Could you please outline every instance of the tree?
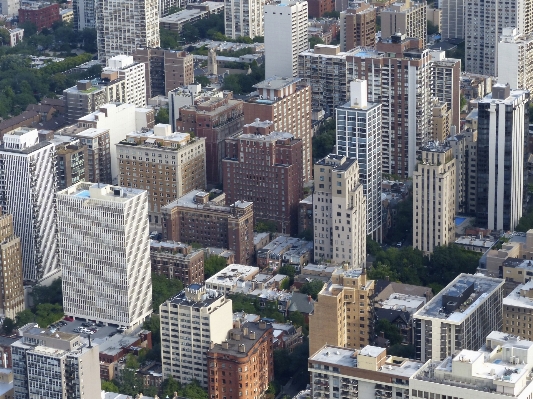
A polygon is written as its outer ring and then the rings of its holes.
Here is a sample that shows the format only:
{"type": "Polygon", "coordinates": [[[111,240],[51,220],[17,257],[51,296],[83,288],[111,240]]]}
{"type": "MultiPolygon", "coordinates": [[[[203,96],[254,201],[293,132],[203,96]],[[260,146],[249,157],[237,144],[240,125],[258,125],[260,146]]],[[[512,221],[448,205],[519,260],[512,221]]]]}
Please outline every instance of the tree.
{"type": "Polygon", "coordinates": [[[254,230],[259,233],[263,233],[268,232],[273,233],[277,232],[277,225],[275,222],[266,220],[267,221],[261,221],[257,222],[254,230]]]}
{"type": "Polygon", "coordinates": [[[291,320],[294,325],[299,326],[303,326],[306,324],[305,321],[305,317],[302,313],[298,311],[293,311],[295,312],[291,312],[289,316],[289,320],[291,320]]]}
{"type": "Polygon", "coordinates": [[[102,380],[101,383],[101,389],[106,392],[110,392],[119,393],[119,389],[113,382],[105,380],[102,380]]]}
{"type": "Polygon", "coordinates": [[[61,278],[57,278],[49,286],[43,285],[36,285],[33,289],[31,294],[33,298],[34,304],[41,304],[45,303],[56,304],[62,305],[63,301],[62,290],[62,283],[61,278]]]}
{"type": "Polygon", "coordinates": [[[37,27],[34,23],[28,22],[18,23],[18,28],[20,28],[24,29],[24,37],[25,39],[36,34],[37,32],[37,27]]]}
{"type": "Polygon", "coordinates": [[[169,279],[164,276],[152,273],[152,304],[154,312],[158,312],[161,304],[168,299],[176,295],[184,289],[183,284],[180,280],[176,279],[169,279]]]}
{"type": "Polygon", "coordinates": [[[256,36],[253,38],[253,42],[258,43],[264,43],[264,36],[256,36]]]}
{"type": "Polygon", "coordinates": [[[45,303],[41,303],[37,305],[36,310],[37,322],[40,328],[44,328],[57,321],[61,319],[64,315],[62,306],[58,304],[45,303]]]}
{"type": "Polygon", "coordinates": [[[128,368],[124,368],[120,373],[117,379],[112,382],[118,386],[120,393],[134,397],[139,393],[144,391],[144,384],[142,378],[138,376],[134,370],[128,368]]]}
{"type": "Polygon", "coordinates": [[[169,124],[170,119],[169,118],[169,112],[167,107],[161,107],[158,112],[155,118],[155,122],[156,124],[158,123],[169,124]]]}
{"type": "Polygon", "coordinates": [[[21,327],[29,323],[35,322],[35,315],[28,309],[26,309],[16,314],[15,320],[16,318],[16,326],[20,328],[21,327]]]}
{"type": "Polygon", "coordinates": [[[232,302],[232,308],[233,312],[244,312],[250,314],[255,314],[258,310],[256,306],[257,301],[255,298],[251,298],[243,294],[239,293],[231,296],[232,302]]]}
{"type": "Polygon", "coordinates": [[[138,370],[140,366],[139,362],[136,357],[132,353],[128,353],[126,357],[125,367],[134,370],[138,370]]]}
{"type": "Polygon", "coordinates": [[[164,380],[161,386],[162,397],[163,396],[173,397],[174,394],[177,393],[181,392],[182,387],[180,386],[182,385],[171,376],[168,377],[168,378],[164,380]]]}
{"type": "Polygon", "coordinates": [[[2,327],[5,334],[7,335],[11,335],[16,325],[14,320],[8,317],[7,316],[4,320],[2,327]]]}
{"type": "Polygon", "coordinates": [[[427,35],[431,35],[439,33],[439,26],[434,24],[432,21],[427,20],[427,35]]]}
{"type": "Polygon", "coordinates": [[[204,266],[204,273],[205,279],[209,278],[223,269],[227,266],[227,262],[226,258],[216,255],[211,255],[205,259],[204,266]]]}
{"type": "Polygon", "coordinates": [[[332,152],[335,145],[336,139],[336,122],[334,118],[330,118],[319,128],[316,134],[312,139],[313,153],[313,159],[318,160],[326,156],[332,152]]]}
{"type": "Polygon", "coordinates": [[[206,76],[200,75],[195,77],[195,82],[202,85],[203,87],[208,86],[211,84],[210,80],[206,76]]]}
{"type": "Polygon", "coordinates": [[[8,30],[4,28],[0,28],[0,46],[9,46],[10,44],[10,35],[8,30]]]}
{"type": "Polygon", "coordinates": [[[328,11],[330,12],[325,12],[321,15],[325,18],[340,18],[340,12],[338,11],[328,11]]]}
{"type": "Polygon", "coordinates": [[[279,274],[286,275],[290,278],[286,280],[283,282],[287,281],[286,286],[287,284],[287,287],[282,289],[287,289],[291,286],[292,286],[294,282],[294,278],[296,274],[296,270],[294,266],[289,264],[280,267],[278,271],[279,274]]]}
{"type": "Polygon", "coordinates": [[[321,280],[317,280],[315,279],[308,282],[307,282],[300,288],[300,292],[309,295],[315,300],[317,300],[318,293],[322,290],[324,286],[324,282],[321,280]]]}
{"type": "Polygon", "coordinates": [[[313,36],[308,39],[310,44],[309,46],[312,50],[316,44],[324,44],[323,40],[321,38],[314,36],[313,36]]]}
{"type": "Polygon", "coordinates": [[[380,244],[372,239],[371,236],[367,236],[366,243],[366,249],[367,253],[373,256],[374,256],[381,252],[382,250],[380,244]]]}
{"type": "Polygon", "coordinates": [[[375,326],[375,330],[377,334],[384,333],[385,338],[388,339],[391,345],[401,344],[403,340],[402,336],[399,330],[395,325],[391,324],[388,320],[382,319],[377,322],[375,326]]]}

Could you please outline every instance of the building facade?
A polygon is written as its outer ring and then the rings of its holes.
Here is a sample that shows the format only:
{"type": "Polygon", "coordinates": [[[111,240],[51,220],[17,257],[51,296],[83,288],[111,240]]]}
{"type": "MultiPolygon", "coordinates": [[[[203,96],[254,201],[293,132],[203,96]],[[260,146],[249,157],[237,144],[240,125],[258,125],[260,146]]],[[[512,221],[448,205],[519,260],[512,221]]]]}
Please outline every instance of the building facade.
{"type": "Polygon", "coordinates": [[[222,161],[225,156],[225,140],[237,133],[242,129],[244,123],[243,102],[239,100],[233,100],[231,93],[222,98],[218,97],[211,97],[199,99],[195,104],[180,109],[179,117],[176,121],[176,132],[193,132],[198,138],[205,138],[206,178],[208,184],[218,185],[222,183],[222,161]]]}
{"type": "Polygon", "coordinates": [[[477,223],[481,226],[486,226],[492,230],[513,230],[518,223],[523,211],[524,167],[524,135],[527,128],[529,109],[529,92],[521,90],[510,90],[508,85],[497,84],[493,86],[492,93],[483,98],[478,104],[477,192],[476,211],[477,223]]]}
{"type": "Polygon", "coordinates": [[[153,130],[129,133],[125,140],[116,145],[120,174],[119,179],[121,186],[147,190],[149,198],[148,202],[149,206],[148,215],[150,224],[159,228],[161,227],[161,207],[195,189],[202,189],[206,188],[205,169],[205,138],[191,138],[190,133],[172,133],[170,124],[157,124],[153,130]]]}
{"type": "Polygon", "coordinates": [[[59,251],[62,270],[62,281],[64,296],[63,303],[65,314],[78,318],[95,320],[122,326],[130,327],[141,324],[151,313],[152,286],[151,282],[149,250],[148,203],[146,191],[107,185],[88,183],[79,183],[57,193],[58,209],[59,251]]]}
{"type": "Polygon", "coordinates": [[[236,39],[240,37],[248,37],[252,39],[255,37],[264,35],[263,24],[263,7],[264,3],[260,0],[225,0],[224,12],[225,30],[225,35],[233,39],[236,39]]]}
{"type": "Polygon", "coordinates": [[[455,240],[455,214],[456,206],[455,202],[456,186],[456,162],[452,148],[435,143],[431,143],[421,148],[421,158],[413,175],[413,246],[426,254],[431,254],[436,246],[445,246],[455,240]]]}
{"type": "Polygon", "coordinates": [[[90,181],[88,178],[88,146],[81,144],[80,139],[73,139],[68,137],[69,140],[58,145],[56,145],[56,165],[57,189],[61,190],[82,181],[90,181]]]}
{"type": "Polygon", "coordinates": [[[225,248],[235,251],[235,262],[243,264],[251,264],[254,253],[253,237],[254,219],[253,203],[240,200],[226,207],[224,198],[219,202],[216,197],[210,202],[208,193],[200,190],[193,190],[182,197],[162,207],[163,239],[189,243],[197,242],[206,247],[225,248]]]}
{"type": "Polygon", "coordinates": [[[311,90],[310,86],[303,84],[299,78],[284,78],[272,77],[254,86],[260,94],[251,98],[245,102],[243,107],[245,124],[253,123],[257,118],[261,121],[270,121],[274,123],[273,127],[274,131],[291,133],[296,139],[302,140],[303,150],[303,181],[306,182],[312,179],[312,139],[311,116],[311,90]]]}
{"type": "Polygon", "coordinates": [[[421,39],[424,47],[427,42],[427,5],[425,1],[421,2],[412,2],[408,0],[404,3],[394,3],[380,12],[381,20],[382,37],[387,38],[399,33],[404,35],[409,38],[414,38],[421,39]]]}
{"type": "Polygon", "coordinates": [[[160,95],[167,96],[170,91],[176,88],[193,84],[194,80],[194,76],[193,55],[184,51],[178,51],[156,48],[137,48],[133,54],[133,58],[135,62],[143,63],[145,67],[146,95],[147,99],[160,95]]]}
{"type": "Polygon", "coordinates": [[[462,273],[435,296],[422,308],[413,315],[415,324],[415,340],[416,358],[424,362],[431,360],[442,360],[460,350],[475,350],[483,345],[486,336],[492,331],[502,329],[502,311],[503,289],[504,280],[500,279],[462,273]]]}
{"type": "Polygon", "coordinates": [[[96,20],[95,1],[89,0],[73,0],[73,24],[74,28],[80,31],[87,28],[90,29],[94,29],[96,26],[96,20]]]}
{"type": "Polygon", "coordinates": [[[366,223],[367,234],[377,241],[381,243],[382,209],[381,199],[382,185],[382,166],[381,153],[382,149],[381,138],[381,104],[367,103],[367,81],[354,81],[350,83],[351,87],[350,102],[336,109],[336,147],[337,155],[345,156],[349,158],[355,158],[359,167],[359,180],[363,186],[363,193],[366,199],[367,216],[366,223]]]}
{"type": "Polygon", "coordinates": [[[228,203],[234,203],[240,199],[254,203],[254,217],[256,222],[270,222],[275,224],[278,232],[286,234],[296,235],[298,230],[297,216],[298,212],[298,203],[303,196],[302,167],[302,141],[288,133],[274,132],[263,134],[254,131],[256,125],[261,125],[260,121],[244,126],[244,133],[234,138],[226,140],[226,157],[223,161],[223,173],[225,190],[228,203]]]}
{"type": "Polygon", "coordinates": [[[511,89],[519,89],[531,91],[533,88],[533,33],[530,32],[523,35],[518,35],[516,29],[510,28],[503,28],[498,45],[498,82],[509,85],[511,89]]]}
{"type": "Polygon", "coordinates": [[[58,331],[41,329],[35,323],[30,323],[19,329],[20,339],[12,344],[14,399],[45,398],[68,398],[91,399],[99,397],[101,389],[99,370],[98,345],[92,345],[78,335],[58,331]],[[42,371],[46,368],[46,372],[42,371]]]}
{"type": "Polygon", "coordinates": [[[533,331],[531,324],[528,319],[533,307],[531,300],[533,296],[533,281],[529,280],[527,282],[520,284],[507,296],[503,300],[503,321],[502,332],[517,336],[525,340],[531,340],[533,331]]]}
{"type": "Polygon", "coordinates": [[[19,23],[33,23],[39,32],[44,28],[51,28],[54,23],[61,20],[58,3],[38,2],[24,2],[18,10],[19,23]]]}
{"type": "Polygon", "coordinates": [[[373,307],[372,300],[374,288],[374,280],[367,280],[366,269],[342,270],[337,269],[331,276],[331,281],[325,285],[318,295],[318,300],[315,304],[314,314],[309,316],[309,336],[310,354],[316,353],[320,348],[327,344],[342,347],[358,349],[368,345],[373,336],[373,307]],[[327,324],[328,328],[324,328],[327,324]]]}
{"type": "Polygon", "coordinates": [[[21,128],[5,134],[0,149],[0,204],[4,213],[13,215],[15,235],[21,238],[23,270],[24,281],[37,282],[58,273],[55,191],[57,186],[55,172],[55,155],[54,146],[48,142],[39,143],[37,129],[21,128]]]}
{"type": "Polygon", "coordinates": [[[363,186],[359,180],[359,167],[356,159],[338,155],[331,154],[315,163],[315,190],[313,195],[314,213],[314,256],[315,262],[319,259],[337,264],[347,264],[351,269],[363,266],[366,260],[367,212],[366,198],[363,193],[363,186]]]}
{"type": "Polygon", "coordinates": [[[356,8],[350,8],[340,13],[340,37],[341,51],[348,51],[357,47],[374,47],[376,39],[375,37],[376,31],[376,9],[368,3],[362,3],[356,8]]]}
{"type": "Polygon", "coordinates": [[[465,18],[465,0],[442,0],[439,5],[441,12],[441,18],[440,31],[443,39],[464,39],[465,35],[465,28],[464,24],[465,18]]]}
{"type": "Polygon", "coordinates": [[[123,79],[125,83],[124,92],[124,102],[141,107],[146,106],[146,92],[145,65],[134,61],[133,56],[119,55],[107,59],[108,66],[102,69],[102,79],[108,77],[111,81],[114,77],[114,73],[118,74],[118,79],[123,79]]]}
{"type": "Polygon", "coordinates": [[[451,113],[451,124],[458,129],[460,128],[460,88],[461,66],[461,60],[458,59],[446,58],[444,51],[430,51],[431,60],[430,65],[430,81],[431,95],[438,98],[440,102],[445,102],[451,113]]]}
{"type": "Polygon", "coordinates": [[[223,295],[211,290],[207,292],[204,286],[197,284],[192,284],[179,294],[163,303],[158,311],[161,316],[161,353],[163,368],[163,373],[165,377],[171,376],[179,382],[185,384],[197,380],[201,386],[207,388],[209,384],[208,365],[207,354],[212,344],[222,344],[233,325],[232,301],[223,295]]]}
{"type": "Polygon", "coordinates": [[[298,76],[298,54],[309,48],[308,35],[308,1],[294,0],[287,3],[275,3],[264,5],[264,12],[265,76],[267,79],[276,76],[283,78],[289,78],[298,76]]]}
{"type": "Polygon", "coordinates": [[[169,241],[152,241],[150,244],[150,256],[152,272],[158,275],[164,276],[168,279],[178,279],[185,285],[189,285],[194,283],[201,284],[204,280],[204,250],[194,250],[190,245],[182,243],[169,241]]]}
{"type": "Polygon", "coordinates": [[[96,0],[96,20],[98,59],[105,60],[114,56],[123,54],[128,55],[132,55],[137,48],[143,48],[150,47],[155,48],[159,47],[160,42],[159,37],[159,19],[158,0],[133,0],[130,4],[124,0],[96,0]]]}
{"type": "Polygon", "coordinates": [[[233,329],[229,330],[227,339],[219,344],[214,344],[207,353],[207,357],[209,381],[208,392],[210,399],[226,395],[250,399],[263,396],[274,378],[273,345],[273,330],[272,325],[262,321],[256,322],[248,322],[242,323],[239,319],[233,329]]]}
{"type": "Polygon", "coordinates": [[[2,272],[0,280],[0,311],[3,316],[15,320],[16,314],[25,309],[24,296],[22,255],[21,248],[21,239],[14,234],[14,226],[12,214],[0,214],[0,262],[2,266],[2,272]]]}

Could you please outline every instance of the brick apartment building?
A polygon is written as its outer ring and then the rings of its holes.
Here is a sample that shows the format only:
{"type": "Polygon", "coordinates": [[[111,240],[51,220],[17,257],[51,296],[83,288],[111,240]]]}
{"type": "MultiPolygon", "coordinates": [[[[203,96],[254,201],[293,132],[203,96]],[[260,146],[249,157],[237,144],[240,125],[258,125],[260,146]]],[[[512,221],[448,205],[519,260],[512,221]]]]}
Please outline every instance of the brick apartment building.
{"type": "Polygon", "coordinates": [[[241,323],[237,321],[235,327],[228,332],[228,339],[219,344],[215,344],[207,353],[209,383],[208,388],[210,398],[218,398],[222,397],[250,399],[262,397],[274,377],[273,354],[273,326],[262,321],[256,322],[241,323]]]}
{"type": "Polygon", "coordinates": [[[303,195],[302,168],[302,140],[294,138],[292,134],[272,131],[273,123],[269,121],[257,121],[244,126],[243,133],[237,137],[226,140],[226,157],[223,161],[224,183],[227,199],[231,203],[240,200],[246,200],[254,203],[254,211],[255,221],[270,221],[276,224],[278,232],[286,234],[296,235],[298,231],[298,204],[303,195]]]}
{"type": "Polygon", "coordinates": [[[56,167],[57,183],[58,191],[65,189],[81,181],[92,181],[88,179],[88,171],[85,164],[88,162],[88,146],[81,144],[81,140],[72,139],[68,142],[62,143],[56,147],[56,159],[57,157],[56,167]]]}
{"type": "Polygon", "coordinates": [[[194,250],[190,245],[178,242],[163,242],[152,241],[150,245],[150,256],[152,273],[164,276],[168,279],[177,279],[187,286],[194,283],[203,283],[204,279],[204,250],[194,250]]]}
{"type": "Polygon", "coordinates": [[[35,24],[39,32],[44,28],[51,28],[54,22],[61,20],[58,3],[36,2],[25,2],[19,10],[19,23],[29,22],[35,24]]]}
{"type": "Polygon", "coordinates": [[[235,252],[235,262],[246,265],[252,263],[254,252],[253,234],[254,222],[254,206],[251,202],[237,201],[228,206],[225,205],[225,198],[224,194],[210,201],[208,193],[200,190],[194,190],[161,208],[162,214],[163,240],[169,240],[190,243],[194,242],[206,247],[226,248],[235,252]]]}
{"type": "Polygon", "coordinates": [[[249,124],[258,119],[262,121],[272,121],[274,125],[273,130],[280,132],[287,132],[291,134],[297,139],[301,139],[303,147],[303,178],[304,182],[312,179],[313,168],[312,163],[312,145],[311,140],[312,136],[311,119],[311,90],[309,86],[303,84],[300,78],[286,78],[272,77],[254,86],[260,94],[248,100],[244,105],[244,123],[249,124]]]}
{"type": "Polygon", "coordinates": [[[340,35],[341,51],[347,51],[355,48],[359,46],[368,47],[374,47],[376,39],[375,37],[376,29],[376,9],[368,3],[361,3],[359,7],[355,8],[350,8],[340,13],[341,37],[340,35]]]}
{"type": "Polygon", "coordinates": [[[168,92],[178,87],[185,86],[194,83],[194,76],[193,55],[184,51],[175,51],[166,49],[154,48],[144,48],[136,50],[133,54],[134,61],[145,64],[147,99],[159,95],[167,96],[168,92]]]}
{"type": "Polygon", "coordinates": [[[335,1],[329,0],[308,0],[308,14],[309,18],[322,18],[324,13],[329,12],[335,11],[335,1]]]}
{"type": "Polygon", "coordinates": [[[176,131],[181,132],[194,132],[196,136],[205,138],[206,154],[206,175],[207,183],[217,185],[222,184],[222,160],[225,155],[224,140],[239,132],[244,124],[243,105],[243,101],[232,99],[232,92],[227,92],[223,98],[215,97],[204,97],[200,99],[193,105],[186,107],[180,109],[180,115],[176,122],[176,131]]]}

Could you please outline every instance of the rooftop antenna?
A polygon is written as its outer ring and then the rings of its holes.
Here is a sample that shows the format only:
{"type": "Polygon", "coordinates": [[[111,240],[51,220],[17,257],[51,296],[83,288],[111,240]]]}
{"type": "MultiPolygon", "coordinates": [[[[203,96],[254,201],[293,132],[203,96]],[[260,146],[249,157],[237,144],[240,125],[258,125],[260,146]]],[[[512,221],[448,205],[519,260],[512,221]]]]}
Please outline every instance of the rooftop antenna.
{"type": "Polygon", "coordinates": [[[88,348],[92,348],[91,341],[91,334],[88,334],[88,342],[89,340],[88,348]]]}

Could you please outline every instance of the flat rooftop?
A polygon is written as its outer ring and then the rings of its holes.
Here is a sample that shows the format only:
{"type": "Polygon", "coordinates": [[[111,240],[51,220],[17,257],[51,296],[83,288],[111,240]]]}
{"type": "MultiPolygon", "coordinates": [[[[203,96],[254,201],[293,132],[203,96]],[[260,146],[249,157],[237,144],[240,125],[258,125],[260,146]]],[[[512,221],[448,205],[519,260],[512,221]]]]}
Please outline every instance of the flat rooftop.
{"type": "Polygon", "coordinates": [[[301,78],[293,77],[279,77],[275,76],[267,79],[254,85],[253,87],[259,89],[271,89],[278,90],[283,88],[294,83],[297,83],[301,81],[301,78]]]}
{"type": "Polygon", "coordinates": [[[81,201],[89,199],[118,202],[125,202],[145,192],[145,190],[136,189],[128,187],[129,188],[100,183],[93,183],[83,182],[69,187],[59,192],[58,195],[66,195],[80,200],[81,201]]]}
{"type": "MultiPolygon", "coordinates": [[[[171,209],[177,206],[190,208],[195,209],[202,209],[218,211],[227,213],[231,213],[231,206],[225,206],[215,205],[209,202],[206,204],[201,204],[196,202],[195,199],[196,195],[201,194],[199,195],[209,194],[202,190],[193,190],[188,193],[172,202],[161,208],[164,209],[171,209]]],[[[252,202],[242,201],[237,201],[233,206],[240,208],[246,208],[252,204],[252,202]]]]}
{"type": "Polygon", "coordinates": [[[504,280],[496,278],[487,277],[481,274],[471,275],[462,273],[457,277],[446,287],[435,296],[422,308],[414,314],[414,318],[426,319],[430,319],[434,318],[444,320],[448,323],[455,324],[460,324],[492,294],[504,284],[504,280]],[[474,291],[464,303],[455,311],[447,314],[444,309],[443,298],[444,295],[459,295],[473,284],[474,286],[474,291]]]}
{"type": "MultiPolygon", "coordinates": [[[[206,290],[205,294],[202,296],[201,300],[197,301],[190,300],[186,292],[187,288],[181,292],[167,301],[173,304],[192,307],[193,308],[208,308],[215,302],[219,299],[225,295],[220,293],[214,290],[206,290]]],[[[189,286],[195,289],[201,287],[197,284],[193,284],[189,286]]]]}
{"type": "Polygon", "coordinates": [[[323,165],[332,166],[334,171],[345,171],[349,169],[353,164],[358,161],[354,158],[349,158],[339,155],[334,154],[330,154],[316,162],[315,165],[323,165]],[[344,162],[342,162],[343,160],[344,158],[344,162]]]}
{"type": "Polygon", "coordinates": [[[257,267],[237,264],[230,264],[220,271],[206,280],[205,283],[207,285],[212,285],[210,284],[225,286],[223,287],[231,286],[235,286],[240,281],[245,282],[243,281],[251,280],[251,278],[259,273],[259,268],[257,267]]]}
{"type": "Polygon", "coordinates": [[[269,142],[274,142],[280,140],[292,139],[295,137],[291,133],[283,132],[272,132],[265,135],[249,133],[250,134],[241,134],[236,138],[256,141],[269,142]]]}
{"type": "Polygon", "coordinates": [[[533,293],[533,280],[529,280],[527,283],[521,284],[516,287],[508,296],[503,299],[503,306],[511,306],[530,309],[533,309],[533,297],[521,295],[522,292],[524,294],[529,291],[533,293]]]}

